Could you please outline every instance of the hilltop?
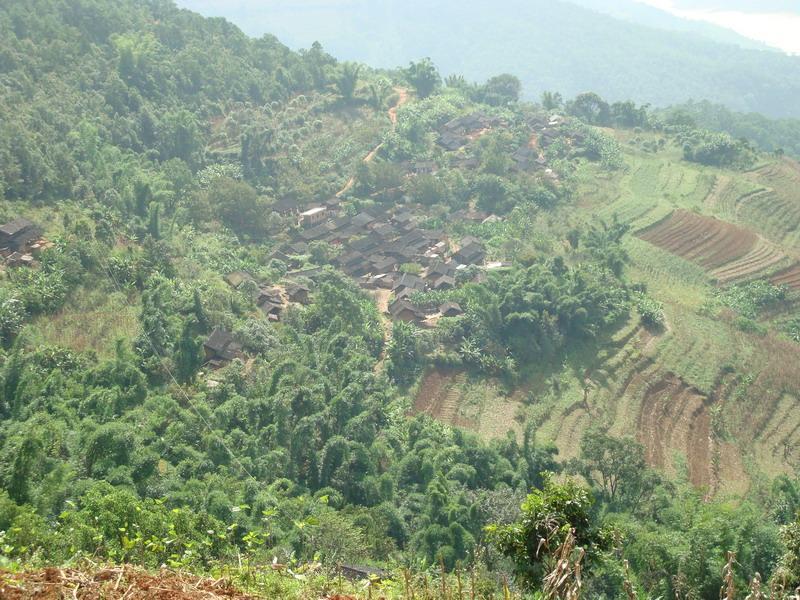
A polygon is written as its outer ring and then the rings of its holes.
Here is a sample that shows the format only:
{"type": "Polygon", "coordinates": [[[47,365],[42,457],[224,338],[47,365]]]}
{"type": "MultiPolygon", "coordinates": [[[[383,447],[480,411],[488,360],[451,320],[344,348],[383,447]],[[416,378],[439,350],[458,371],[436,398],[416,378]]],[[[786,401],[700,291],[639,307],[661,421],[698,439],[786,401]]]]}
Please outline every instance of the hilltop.
{"type": "MultiPolygon", "coordinates": [[[[707,100],[741,112],[757,112],[772,117],[800,117],[795,99],[799,96],[800,58],[773,51],[743,48],[737,40],[720,41],[705,30],[676,31],[672,18],[662,12],[651,25],[616,18],[573,3],[556,0],[506,0],[500,3],[487,0],[470,1],[469,10],[454,0],[431,3],[420,0],[351,0],[333,3],[303,2],[281,0],[270,2],[267,11],[258,3],[244,2],[213,11],[234,20],[255,36],[268,32],[277,35],[293,48],[308,47],[316,40],[341,59],[358,60],[377,67],[392,68],[429,56],[446,75],[461,75],[472,81],[481,81],[499,73],[512,73],[521,79],[526,99],[536,99],[546,89],[571,96],[591,90],[613,101],[632,100],[661,107],[693,100],[707,100]]],[[[212,10],[201,0],[183,0],[184,7],[212,10]]],[[[636,14],[646,9],[636,5],[636,14]]]]}
{"type": "Polygon", "coordinates": [[[519,79],[501,74],[477,85],[441,75],[427,59],[393,72],[335,59],[319,45],[295,53],[272,36],[253,40],[225,20],[204,18],[166,3],[37,0],[33,12],[19,1],[0,8],[0,468],[0,566],[10,587],[55,585],[111,595],[127,584],[223,594],[310,598],[370,595],[379,579],[386,597],[439,595],[587,597],[718,597],[721,572],[740,591],[763,580],[783,599],[798,582],[800,399],[797,351],[800,340],[800,164],[784,155],[631,102],[608,102],[594,93],[521,102],[519,79]]]}

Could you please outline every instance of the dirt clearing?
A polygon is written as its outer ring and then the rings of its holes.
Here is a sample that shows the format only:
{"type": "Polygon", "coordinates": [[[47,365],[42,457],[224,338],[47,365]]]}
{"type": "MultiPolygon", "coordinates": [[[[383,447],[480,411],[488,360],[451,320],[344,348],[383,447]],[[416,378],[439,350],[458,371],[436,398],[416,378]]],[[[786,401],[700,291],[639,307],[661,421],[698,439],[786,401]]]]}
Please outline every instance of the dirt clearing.
{"type": "Polygon", "coordinates": [[[255,597],[239,592],[223,579],[205,579],[164,569],[154,574],[129,566],[115,568],[106,568],[90,573],[69,569],[47,568],[40,571],[21,573],[0,572],[0,597],[6,600],[53,600],[67,598],[82,600],[154,600],[214,600],[218,599],[239,600],[255,600],[255,597]]]}

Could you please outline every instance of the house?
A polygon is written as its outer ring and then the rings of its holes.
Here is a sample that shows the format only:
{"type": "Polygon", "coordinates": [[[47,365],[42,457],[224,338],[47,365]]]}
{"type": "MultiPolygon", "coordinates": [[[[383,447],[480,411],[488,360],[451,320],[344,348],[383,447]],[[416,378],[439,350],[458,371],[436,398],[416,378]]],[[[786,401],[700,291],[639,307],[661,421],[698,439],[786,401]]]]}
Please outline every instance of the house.
{"type": "Polygon", "coordinates": [[[459,304],[455,302],[444,302],[439,308],[440,314],[444,317],[456,317],[465,313],[459,304]]]}
{"type": "Polygon", "coordinates": [[[213,367],[220,367],[231,360],[243,357],[241,345],[236,341],[231,333],[221,328],[215,328],[212,333],[203,345],[206,360],[213,367]]]}
{"type": "Polygon", "coordinates": [[[485,259],[486,253],[482,244],[472,242],[462,247],[452,256],[455,260],[462,264],[468,265],[481,263],[485,259]]]}
{"type": "Polygon", "coordinates": [[[382,580],[389,579],[391,575],[386,571],[381,569],[364,566],[348,565],[343,564],[339,568],[341,575],[347,579],[353,581],[368,580],[378,582],[382,580]]]}
{"type": "Polygon", "coordinates": [[[267,317],[271,321],[277,321],[280,319],[280,315],[283,309],[283,302],[275,302],[274,299],[268,298],[264,298],[258,301],[258,307],[267,317]]]}
{"type": "Polygon", "coordinates": [[[464,157],[455,159],[452,163],[453,167],[464,170],[474,170],[480,167],[480,160],[476,157],[464,157]]]}
{"type": "Polygon", "coordinates": [[[237,289],[246,281],[253,281],[253,277],[249,273],[245,271],[235,271],[225,276],[224,279],[232,288],[237,289]]]}
{"type": "Polygon", "coordinates": [[[456,265],[453,263],[445,263],[440,260],[431,263],[425,277],[428,282],[432,284],[436,282],[440,278],[445,276],[450,277],[455,277],[456,271],[456,265]]]}
{"type": "Polygon", "coordinates": [[[488,215],[487,213],[477,210],[469,209],[462,209],[451,214],[453,219],[457,220],[478,222],[482,222],[488,215]]]}
{"type": "Polygon", "coordinates": [[[348,227],[351,223],[351,216],[345,215],[332,220],[331,225],[332,231],[340,231],[348,227]]]}
{"type": "Polygon", "coordinates": [[[326,237],[330,233],[330,229],[324,223],[305,230],[300,235],[303,241],[308,242],[321,240],[326,237]]]}
{"type": "Polygon", "coordinates": [[[392,218],[393,222],[404,229],[413,226],[414,216],[409,212],[404,210],[396,213],[392,218]]]}
{"type": "Polygon", "coordinates": [[[286,291],[289,301],[305,305],[310,301],[310,288],[301,284],[290,284],[286,286],[286,291]]]}
{"type": "Polygon", "coordinates": [[[397,229],[392,225],[388,223],[381,223],[375,226],[374,226],[372,231],[380,238],[384,240],[394,237],[399,234],[398,233],[397,229]]]}
{"type": "Polygon", "coordinates": [[[290,276],[297,277],[302,277],[310,279],[314,279],[323,273],[322,268],[318,267],[310,267],[312,268],[301,269],[303,270],[292,271],[288,273],[290,276]]]}
{"type": "Polygon", "coordinates": [[[396,294],[405,290],[408,289],[412,291],[425,291],[426,287],[425,281],[416,275],[409,273],[404,273],[396,282],[392,290],[396,294]]]}
{"type": "Polygon", "coordinates": [[[444,290],[453,289],[456,285],[456,281],[454,277],[446,275],[440,277],[433,283],[432,288],[435,290],[444,290]]]}
{"type": "Polygon", "coordinates": [[[526,146],[520,148],[511,156],[514,163],[514,168],[520,171],[526,171],[538,166],[538,161],[540,157],[538,151],[527,146],[526,146]]]}
{"type": "Polygon", "coordinates": [[[351,220],[351,224],[355,227],[360,229],[364,229],[368,227],[376,221],[376,218],[370,214],[365,212],[363,212],[354,216],[351,220]]]}
{"type": "Polygon", "coordinates": [[[358,252],[365,253],[369,252],[379,247],[383,241],[379,236],[370,234],[352,242],[350,245],[350,249],[358,252]]]}
{"type": "Polygon", "coordinates": [[[337,212],[339,210],[341,203],[341,197],[333,196],[325,201],[325,206],[331,211],[337,212]]]}
{"type": "Polygon", "coordinates": [[[438,168],[437,164],[432,161],[415,161],[411,163],[411,172],[416,175],[427,174],[431,174],[435,173],[438,168]]]}
{"type": "Polygon", "coordinates": [[[467,144],[468,140],[465,135],[451,131],[445,131],[440,134],[437,143],[446,150],[451,151],[455,151],[467,144]]]}
{"type": "Polygon", "coordinates": [[[388,312],[393,319],[408,322],[415,322],[424,318],[424,316],[418,308],[412,304],[409,300],[403,298],[396,300],[389,305],[388,312]]]}
{"type": "Polygon", "coordinates": [[[299,212],[299,204],[296,199],[288,198],[283,198],[276,201],[272,206],[273,211],[285,216],[295,214],[299,212]]]}
{"type": "Polygon", "coordinates": [[[258,307],[271,321],[278,321],[283,308],[284,303],[279,288],[262,287],[253,292],[253,299],[258,307]]]}
{"type": "Polygon", "coordinates": [[[22,218],[18,218],[0,226],[0,247],[6,247],[16,251],[24,250],[28,244],[36,240],[40,237],[42,232],[40,227],[28,219],[22,218]]]}
{"type": "Polygon", "coordinates": [[[370,260],[373,272],[378,273],[386,273],[393,270],[397,267],[398,263],[397,259],[393,257],[388,257],[380,255],[375,255],[370,260]]]}
{"type": "Polygon", "coordinates": [[[297,256],[301,256],[307,254],[309,250],[307,243],[301,241],[292,244],[288,246],[287,251],[292,254],[297,256]]]}
{"type": "Polygon", "coordinates": [[[418,253],[412,248],[407,247],[402,243],[398,241],[388,245],[383,248],[383,253],[388,256],[394,257],[401,263],[413,262],[418,253]]]}
{"type": "Polygon", "coordinates": [[[313,227],[325,221],[327,217],[328,208],[321,206],[319,207],[315,207],[304,211],[299,214],[299,224],[304,227],[313,227]]]}
{"type": "Polygon", "coordinates": [[[5,260],[7,266],[12,267],[29,266],[33,266],[34,262],[34,257],[30,254],[23,254],[19,252],[14,251],[7,256],[5,260]]]}

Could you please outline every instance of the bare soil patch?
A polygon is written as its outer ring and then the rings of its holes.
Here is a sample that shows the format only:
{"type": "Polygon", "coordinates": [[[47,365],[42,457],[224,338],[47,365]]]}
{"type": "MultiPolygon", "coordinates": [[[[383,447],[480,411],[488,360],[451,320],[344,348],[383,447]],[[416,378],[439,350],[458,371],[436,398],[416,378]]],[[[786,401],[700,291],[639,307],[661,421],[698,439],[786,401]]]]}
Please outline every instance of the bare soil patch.
{"type": "Polygon", "coordinates": [[[753,232],[724,221],[683,210],[676,210],[666,218],[639,232],[638,237],[671,253],[693,262],[710,271],[717,269],[746,257],[758,246],[760,238],[753,232]]]}
{"type": "Polygon", "coordinates": [[[20,573],[0,572],[0,597],[6,600],[59,600],[65,598],[74,598],[80,600],[154,600],[214,600],[218,599],[241,600],[254,600],[253,596],[246,595],[233,588],[229,582],[223,579],[216,580],[196,577],[164,569],[157,573],[151,573],[129,566],[101,569],[94,572],[85,572],[69,569],[47,568],[39,571],[20,573]]]}
{"type": "Polygon", "coordinates": [[[671,373],[665,373],[650,383],[644,394],[639,417],[638,439],[645,446],[647,463],[669,472],[673,469],[673,454],[680,451],[686,458],[691,483],[698,487],[708,487],[711,481],[711,460],[712,456],[710,402],[699,390],[687,384],[679,377],[671,373]]]}

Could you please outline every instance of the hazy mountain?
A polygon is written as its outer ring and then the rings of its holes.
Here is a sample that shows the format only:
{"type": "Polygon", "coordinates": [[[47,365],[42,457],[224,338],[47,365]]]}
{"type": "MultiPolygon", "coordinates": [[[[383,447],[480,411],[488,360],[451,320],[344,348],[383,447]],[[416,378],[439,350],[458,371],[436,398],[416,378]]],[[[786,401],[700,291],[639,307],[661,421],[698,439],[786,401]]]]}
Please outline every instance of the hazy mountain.
{"type": "Polygon", "coordinates": [[[674,16],[668,12],[635,0],[571,0],[572,3],[624,20],[654,28],[697,34],[717,42],[737,45],[741,47],[757,50],[775,50],[769,46],[760,42],[741,35],[729,29],[700,21],[690,20],[674,16]]]}
{"type": "Polygon", "coordinates": [[[460,73],[473,80],[481,80],[503,71],[519,75],[530,98],[549,88],[570,95],[592,89],[613,100],[630,98],[663,106],[692,99],[708,99],[736,110],[761,112],[773,116],[800,116],[800,58],[785,56],[778,52],[747,49],[713,40],[696,32],[670,31],[608,16],[574,4],[552,0],[475,0],[466,6],[460,1],[388,0],[272,0],[266,3],[243,0],[224,4],[207,0],[182,0],[182,5],[211,14],[224,15],[241,25],[251,36],[271,32],[293,47],[306,47],[317,40],[339,58],[364,61],[375,66],[392,67],[429,55],[445,74],[460,73]]]}

